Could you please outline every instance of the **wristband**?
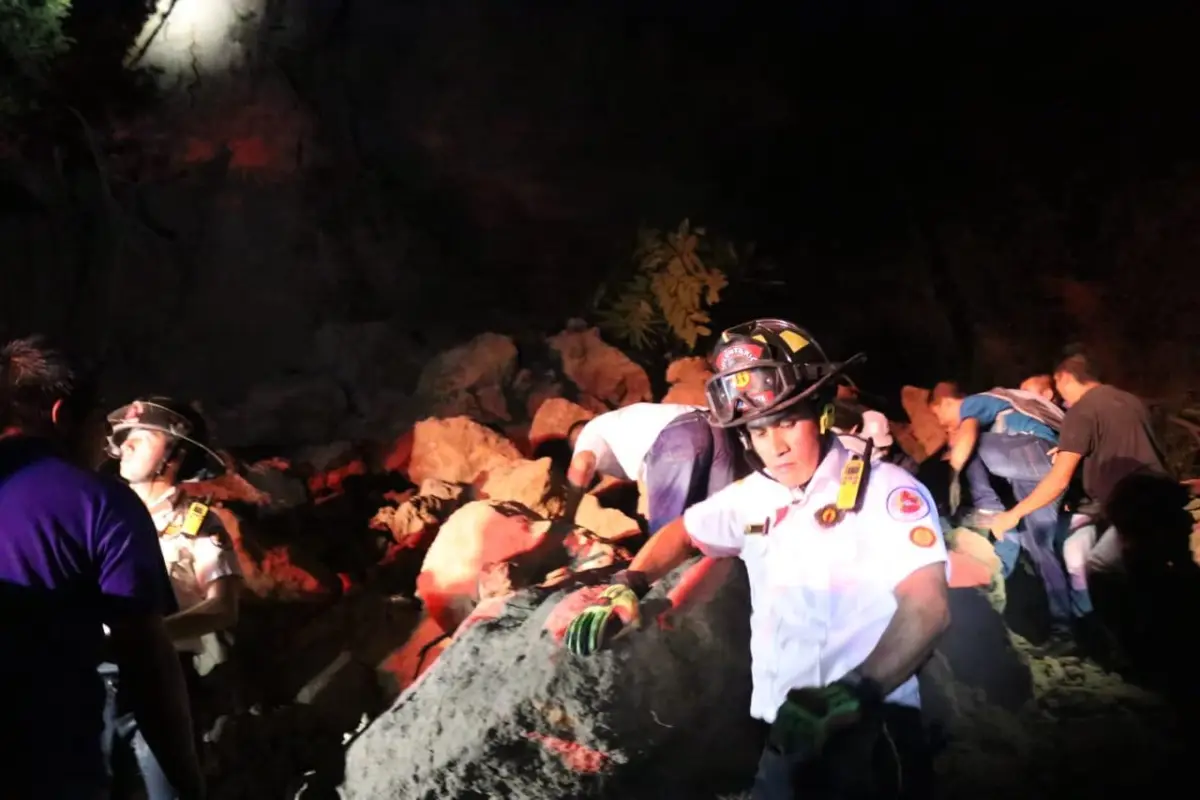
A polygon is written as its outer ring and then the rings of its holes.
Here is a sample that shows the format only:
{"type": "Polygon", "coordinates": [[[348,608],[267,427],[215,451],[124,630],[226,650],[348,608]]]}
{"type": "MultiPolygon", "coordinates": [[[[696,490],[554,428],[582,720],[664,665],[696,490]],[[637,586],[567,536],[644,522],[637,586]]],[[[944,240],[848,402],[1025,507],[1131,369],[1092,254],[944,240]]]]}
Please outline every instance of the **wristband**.
{"type": "Polygon", "coordinates": [[[852,670],[842,677],[838,682],[847,685],[864,705],[879,705],[884,701],[885,697],[882,687],[878,682],[864,675],[857,670],[852,670]]]}
{"type": "Polygon", "coordinates": [[[650,591],[651,585],[645,574],[639,571],[621,570],[613,575],[610,583],[624,585],[632,590],[639,600],[645,596],[650,591]]]}

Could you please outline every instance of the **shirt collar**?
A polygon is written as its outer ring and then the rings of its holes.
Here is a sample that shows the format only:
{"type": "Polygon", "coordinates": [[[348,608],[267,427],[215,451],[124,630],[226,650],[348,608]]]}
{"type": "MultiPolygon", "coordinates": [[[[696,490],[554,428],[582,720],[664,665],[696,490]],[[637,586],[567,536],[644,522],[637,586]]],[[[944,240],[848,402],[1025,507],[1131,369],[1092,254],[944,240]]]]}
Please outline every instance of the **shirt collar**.
{"type": "Polygon", "coordinates": [[[173,486],[146,504],[158,531],[162,533],[174,519],[177,513],[177,488],[173,486]]]}

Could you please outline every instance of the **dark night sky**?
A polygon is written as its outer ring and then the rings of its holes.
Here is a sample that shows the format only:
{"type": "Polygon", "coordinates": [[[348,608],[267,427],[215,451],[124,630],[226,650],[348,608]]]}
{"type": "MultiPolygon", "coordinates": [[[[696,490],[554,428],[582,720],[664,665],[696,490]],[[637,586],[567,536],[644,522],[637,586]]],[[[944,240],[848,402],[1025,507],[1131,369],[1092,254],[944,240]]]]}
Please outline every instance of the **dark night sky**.
{"type": "MultiPolygon", "coordinates": [[[[1045,317],[1006,324],[1044,328],[1046,342],[1073,334],[1051,315],[1040,277],[1058,273],[1119,286],[1120,208],[1141,208],[1145,188],[1194,168],[1200,129],[1194,53],[1200,10],[1197,3],[963,2],[809,2],[800,4],[525,0],[500,4],[471,0],[316,0],[282,5],[306,33],[273,55],[314,117],[332,168],[311,180],[318,213],[362,217],[344,202],[372,197],[381,226],[407,226],[429,244],[409,269],[408,290],[441,323],[461,332],[529,325],[551,329],[584,306],[610,268],[628,254],[637,223],[671,227],[686,216],[741,242],[755,241],[787,282],[786,288],[735,287],[717,311],[718,324],[757,314],[793,316],[841,347],[862,346],[885,355],[872,361],[882,380],[928,381],[945,374],[954,360],[894,321],[928,275],[909,274],[911,254],[952,231],[966,230],[1005,244],[989,259],[947,257],[947,274],[1014,269],[994,316],[1022,308],[1049,309],[1045,317]],[[1022,232],[1052,217],[1055,240],[1041,249],[1022,232]]],[[[115,4],[76,0],[76,30],[91,32],[67,87],[81,107],[104,100],[103,65],[112,52],[94,44],[98,20],[113,19],[115,4]]],[[[394,299],[362,290],[347,314],[371,317],[395,307],[394,299]]],[[[1165,270],[1192,268],[1191,250],[1153,262],[1165,270]]]]}
{"type": "MultiPolygon", "coordinates": [[[[731,294],[719,315],[724,322],[764,311],[764,302],[846,339],[847,306],[896,265],[897,253],[909,248],[912,222],[1000,228],[1022,224],[1021,192],[1071,212],[1062,224],[1073,258],[1045,268],[1103,281],[1113,265],[1104,235],[1104,211],[1127,184],[1159,178],[1194,160],[1198,107],[1190,101],[1197,13],[1161,4],[1107,9],[1095,4],[1009,3],[954,9],[947,3],[826,3],[764,14],[760,3],[730,12],[713,4],[657,3],[652,16],[619,3],[591,13],[524,3],[457,29],[478,47],[450,54],[442,79],[414,91],[415,106],[440,121],[440,150],[428,160],[443,192],[456,185],[472,227],[484,235],[461,237],[480,248],[469,255],[493,266],[497,288],[519,271],[529,274],[528,307],[544,308],[560,295],[587,296],[595,273],[579,265],[615,258],[638,218],[662,226],[689,215],[742,240],[756,240],[785,270],[790,292],[731,294]]],[[[1012,292],[1038,294],[1018,278],[1012,292]]]]}

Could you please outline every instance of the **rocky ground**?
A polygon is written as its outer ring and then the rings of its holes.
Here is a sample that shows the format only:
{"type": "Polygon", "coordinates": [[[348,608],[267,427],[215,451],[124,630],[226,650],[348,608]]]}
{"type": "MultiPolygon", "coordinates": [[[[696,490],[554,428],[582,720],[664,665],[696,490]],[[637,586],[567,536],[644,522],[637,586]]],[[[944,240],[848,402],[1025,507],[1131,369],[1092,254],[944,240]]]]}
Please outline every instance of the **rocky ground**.
{"type": "MultiPolygon", "coordinates": [[[[747,597],[740,572],[723,578],[704,561],[676,573],[662,589],[685,609],[585,664],[567,657],[549,636],[587,588],[629,557],[642,542],[636,486],[608,482],[594,490],[568,528],[550,524],[564,503],[555,442],[577,418],[653,396],[651,382],[641,368],[586,329],[577,326],[547,340],[546,349],[532,356],[506,337],[489,334],[431,361],[411,398],[386,400],[396,418],[381,436],[282,449],[283,456],[250,461],[259,418],[273,414],[265,392],[222,414],[225,429],[243,441],[237,476],[198,489],[223,503],[251,590],[237,634],[236,659],[206,678],[209,739],[205,746],[213,798],[370,797],[742,797],[756,756],[756,733],[748,718],[747,597]]],[[[1013,635],[989,602],[989,588],[970,581],[954,589],[955,625],[922,677],[928,713],[937,723],[941,792],[945,797],[1084,796],[1146,791],[1181,749],[1175,722],[1161,702],[1088,660],[1039,656],[1036,626],[1022,616],[1020,582],[1010,589],[1009,623],[1029,638],[1013,635]]],[[[958,573],[988,577],[995,568],[977,538],[954,536],[958,573]]],[[[704,377],[702,363],[682,362],[670,371],[671,399],[697,402],[704,377]]],[[[918,459],[937,449],[930,431],[899,425],[896,436],[918,459]]],[[[278,402],[305,406],[289,393],[278,402]]]]}

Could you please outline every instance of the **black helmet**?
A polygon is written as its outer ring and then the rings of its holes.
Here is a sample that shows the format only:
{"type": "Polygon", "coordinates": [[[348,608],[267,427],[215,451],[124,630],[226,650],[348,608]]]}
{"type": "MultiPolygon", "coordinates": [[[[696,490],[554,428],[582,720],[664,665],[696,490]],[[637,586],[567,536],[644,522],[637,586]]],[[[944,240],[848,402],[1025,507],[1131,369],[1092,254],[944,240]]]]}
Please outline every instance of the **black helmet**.
{"type": "Polygon", "coordinates": [[[136,429],[154,430],[172,436],[180,450],[171,453],[167,460],[182,451],[185,457],[178,476],[182,480],[200,477],[205,474],[220,474],[226,471],[225,461],[215,450],[210,442],[207,421],[192,405],[167,397],[158,396],[136,400],[111,412],[107,418],[109,426],[107,453],[111,458],[120,458],[120,447],[130,431],[136,429]]]}
{"type": "Polygon", "coordinates": [[[710,358],[714,376],[706,382],[706,398],[714,426],[725,428],[739,426],[776,414],[806,400],[822,405],[833,400],[835,379],[850,365],[866,359],[861,352],[845,362],[832,362],[813,337],[793,323],[776,319],[756,319],[728,329],[721,334],[710,358]]]}

